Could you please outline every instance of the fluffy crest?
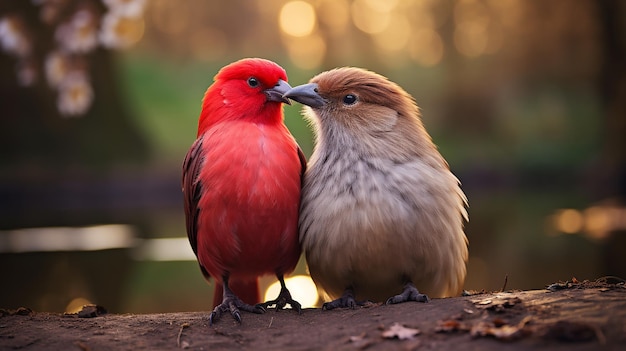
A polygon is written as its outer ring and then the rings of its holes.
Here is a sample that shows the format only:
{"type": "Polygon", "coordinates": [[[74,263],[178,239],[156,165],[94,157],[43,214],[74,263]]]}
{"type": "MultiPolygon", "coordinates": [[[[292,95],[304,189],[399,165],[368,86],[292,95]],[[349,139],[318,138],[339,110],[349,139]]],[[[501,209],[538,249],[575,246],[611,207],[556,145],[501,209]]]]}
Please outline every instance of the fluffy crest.
{"type": "Polygon", "coordinates": [[[215,124],[228,120],[247,120],[260,123],[282,123],[283,115],[280,101],[268,101],[265,91],[274,87],[281,81],[287,82],[287,76],[285,70],[277,64],[269,60],[257,58],[245,58],[223,67],[214,78],[214,82],[207,90],[204,96],[198,127],[198,137],[215,124]],[[254,85],[250,82],[251,77],[255,80],[254,85]]]}
{"type": "Polygon", "coordinates": [[[362,101],[390,108],[407,118],[414,118],[419,116],[419,111],[414,98],[398,85],[387,78],[377,73],[360,68],[350,67],[342,67],[321,73],[311,79],[310,83],[317,83],[319,87],[319,91],[326,95],[333,97],[340,97],[349,93],[356,93],[362,101]]]}
{"type": "Polygon", "coordinates": [[[274,86],[279,79],[287,82],[287,75],[285,71],[281,66],[269,60],[258,58],[243,58],[224,67],[218,72],[214,78],[214,82],[233,80],[247,79],[252,76],[256,77],[267,88],[274,86]]]}

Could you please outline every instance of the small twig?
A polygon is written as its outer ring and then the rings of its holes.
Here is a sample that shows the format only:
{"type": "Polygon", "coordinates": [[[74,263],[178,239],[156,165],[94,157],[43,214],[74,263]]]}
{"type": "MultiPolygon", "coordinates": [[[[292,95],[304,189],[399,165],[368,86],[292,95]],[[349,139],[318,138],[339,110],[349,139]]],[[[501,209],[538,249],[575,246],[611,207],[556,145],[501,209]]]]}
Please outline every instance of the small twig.
{"type": "Polygon", "coordinates": [[[506,288],[508,281],[508,274],[505,274],[504,283],[500,292],[504,292],[506,289],[506,288]]]}
{"type": "Polygon", "coordinates": [[[189,324],[187,323],[183,323],[180,328],[177,338],[177,347],[180,348],[181,346],[181,338],[183,331],[186,327],[189,327],[189,324]]]}
{"type": "Polygon", "coordinates": [[[77,341],[75,344],[77,347],[84,351],[90,351],[91,349],[88,345],[80,341],[77,341]]]}
{"type": "Polygon", "coordinates": [[[267,328],[270,328],[272,326],[274,317],[271,317],[269,324],[267,328]]]}

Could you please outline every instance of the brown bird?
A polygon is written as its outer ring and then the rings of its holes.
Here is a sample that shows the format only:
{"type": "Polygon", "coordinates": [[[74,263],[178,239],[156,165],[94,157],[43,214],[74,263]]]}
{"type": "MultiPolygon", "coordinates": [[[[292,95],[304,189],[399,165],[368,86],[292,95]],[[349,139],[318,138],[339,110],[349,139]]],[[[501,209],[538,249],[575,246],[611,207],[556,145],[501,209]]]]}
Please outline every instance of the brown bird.
{"type": "Polygon", "coordinates": [[[457,179],[425,130],[415,100],[399,86],[381,75],[362,69],[349,67],[334,69],[317,75],[307,84],[292,88],[284,96],[306,105],[304,113],[315,128],[316,144],[303,179],[300,220],[300,239],[313,281],[334,301],[323,304],[325,309],[357,306],[367,300],[397,303],[408,301],[428,301],[429,297],[444,297],[460,294],[465,277],[468,243],[462,226],[468,219],[466,198],[457,179]]]}

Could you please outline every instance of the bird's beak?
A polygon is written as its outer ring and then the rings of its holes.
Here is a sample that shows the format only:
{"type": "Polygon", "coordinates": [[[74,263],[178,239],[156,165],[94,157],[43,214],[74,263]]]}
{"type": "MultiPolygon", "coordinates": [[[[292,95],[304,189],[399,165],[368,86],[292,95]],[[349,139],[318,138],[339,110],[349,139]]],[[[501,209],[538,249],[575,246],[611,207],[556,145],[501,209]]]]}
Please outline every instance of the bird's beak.
{"type": "Polygon", "coordinates": [[[302,104],[307,105],[313,108],[317,108],[322,106],[327,102],[318,94],[318,84],[314,83],[310,83],[308,84],[300,85],[293,88],[286,92],[283,96],[298,102],[302,104]]]}
{"type": "Polygon", "coordinates": [[[291,89],[291,87],[285,80],[279,79],[278,83],[273,87],[269,89],[264,90],[267,97],[267,101],[272,101],[285,103],[291,105],[291,101],[283,95],[291,89]]]}

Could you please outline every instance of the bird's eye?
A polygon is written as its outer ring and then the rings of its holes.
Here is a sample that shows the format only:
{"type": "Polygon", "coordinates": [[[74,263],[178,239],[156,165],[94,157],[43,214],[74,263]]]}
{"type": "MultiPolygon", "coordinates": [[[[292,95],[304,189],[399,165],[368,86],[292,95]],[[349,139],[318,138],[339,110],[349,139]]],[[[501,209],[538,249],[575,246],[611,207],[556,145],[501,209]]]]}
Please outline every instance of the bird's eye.
{"type": "Polygon", "coordinates": [[[256,78],[252,77],[250,77],[247,81],[248,85],[253,88],[259,86],[259,82],[256,78]]]}
{"type": "Polygon", "coordinates": [[[347,105],[351,105],[355,103],[356,103],[357,99],[356,95],[350,94],[346,95],[345,95],[343,99],[343,103],[347,105]]]}

